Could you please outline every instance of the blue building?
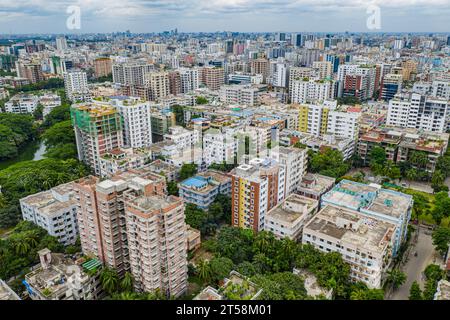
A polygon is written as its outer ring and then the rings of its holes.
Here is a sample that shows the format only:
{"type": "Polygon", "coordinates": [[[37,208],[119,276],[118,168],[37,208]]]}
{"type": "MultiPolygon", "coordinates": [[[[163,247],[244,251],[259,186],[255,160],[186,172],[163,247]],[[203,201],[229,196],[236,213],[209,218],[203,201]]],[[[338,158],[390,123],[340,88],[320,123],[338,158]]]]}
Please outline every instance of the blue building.
{"type": "Polygon", "coordinates": [[[185,200],[183,201],[197,205],[200,209],[208,209],[218,194],[231,195],[231,177],[213,170],[209,170],[198,174],[183,181],[179,185],[179,196],[185,200]]]}
{"type": "Polygon", "coordinates": [[[397,254],[399,249],[407,234],[407,227],[410,220],[413,203],[413,199],[411,195],[387,189],[383,189],[380,185],[374,184],[365,184],[347,180],[343,180],[321,197],[321,207],[330,204],[354,210],[370,217],[373,217],[387,222],[394,223],[397,227],[392,249],[394,258],[397,254]]]}

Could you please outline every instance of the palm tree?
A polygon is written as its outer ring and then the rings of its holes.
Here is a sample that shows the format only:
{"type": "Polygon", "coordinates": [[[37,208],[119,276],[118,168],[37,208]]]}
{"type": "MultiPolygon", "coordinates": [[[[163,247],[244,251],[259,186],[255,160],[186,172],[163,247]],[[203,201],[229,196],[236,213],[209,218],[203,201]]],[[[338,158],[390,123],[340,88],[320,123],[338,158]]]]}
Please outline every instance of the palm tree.
{"type": "Polygon", "coordinates": [[[268,232],[263,231],[259,233],[258,234],[255,239],[255,243],[254,241],[255,247],[260,251],[258,252],[266,253],[270,246],[273,241],[273,236],[272,234],[268,232]]]}
{"type": "Polygon", "coordinates": [[[417,179],[417,170],[414,168],[412,168],[407,171],[406,172],[406,178],[411,181],[413,181],[417,179]]]}
{"type": "Polygon", "coordinates": [[[401,271],[397,269],[393,269],[395,270],[391,270],[386,274],[388,274],[387,281],[392,284],[393,289],[397,289],[398,288],[405,283],[407,277],[406,274],[401,271]]]}
{"type": "Polygon", "coordinates": [[[208,282],[211,277],[211,268],[209,262],[205,260],[201,260],[198,265],[197,269],[199,278],[204,282],[208,282]]]}
{"type": "Polygon", "coordinates": [[[366,290],[362,289],[358,289],[353,291],[352,291],[350,296],[350,300],[366,300],[366,290]]]}
{"type": "Polygon", "coordinates": [[[29,241],[25,236],[21,235],[15,239],[14,242],[14,248],[17,255],[23,256],[27,254],[30,251],[31,247],[29,241]]]}
{"type": "Polygon", "coordinates": [[[118,275],[116,271],[108,268],[105,268],[101,271],[100,276],[100,281],[103,288],[107,293],[111,294],[117,289],[119,281],[119,279],[118,275]]]}
{"type": "Polygon", "coordinates": [[[126,272],[123,278],[120,283],[120,286],[123,291],[127,292],[131,292],[133,288],[133,284],[134,280],[132,275],[130,272],[126,272]]]}

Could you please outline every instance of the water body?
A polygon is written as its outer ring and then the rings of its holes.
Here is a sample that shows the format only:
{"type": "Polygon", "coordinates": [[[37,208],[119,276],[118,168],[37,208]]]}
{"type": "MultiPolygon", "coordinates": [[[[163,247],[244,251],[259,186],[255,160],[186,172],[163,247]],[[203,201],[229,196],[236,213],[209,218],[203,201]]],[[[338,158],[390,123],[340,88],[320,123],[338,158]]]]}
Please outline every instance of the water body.
{"type": "Polygon", "coordinates": [[[44,158],[44,154],[46,150],[45,146],[43,142],[39,140],[35,140],[28,143],[19,150],[19,154],[16,158],[0,161],[0,170],[8,167],[19,162],[33,160],[39,160],[44,158]]]}

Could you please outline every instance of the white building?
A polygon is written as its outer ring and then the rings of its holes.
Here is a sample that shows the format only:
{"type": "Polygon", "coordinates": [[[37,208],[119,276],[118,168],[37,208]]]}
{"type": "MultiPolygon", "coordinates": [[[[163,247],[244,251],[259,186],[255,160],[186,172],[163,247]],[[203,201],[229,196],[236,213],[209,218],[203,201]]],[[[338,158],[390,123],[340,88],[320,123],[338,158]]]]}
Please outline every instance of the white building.
{"type": "Polygon", "coordinates": [[[406,128],[414,128],[429,131],[445,132],[449,127],[450,112],[449,111],[449,101],[445,99],[430,97],[414,93],[407,93],[405,94],[397,94],[394,98],[389,101],[388,113],[387,115],[386,124],[388,125],[406,128]]]}
{"type": "Polygon", "coordinates": [[[5,110],[6,112],[15,113],[33,113],[36,109],[38,105],[39,101],[38,97],[34,95],[24,94],[20,94],[13,96],[9,101],[5,103],[5,110]]]}
{"type": "Polygon", "coordinates": [[[61,105],[61,97],[57,94],[51,93],[47,93],[42,96],[39,97],[39,102],[43,107],[43,115],[44,119],[55,107],[57,107],[61,105]]]}
{"type": "Polygon", "coordinates": [[[285,196],[286,196],[292,193],[297,189],[300,184],[302,179],[306,172],[308,159],[307,154],[307,150],[293,147],[285,147],[281,146],[273,149],[272,156],[279,162],[280,166],[283,166],[285,170],[284,192],[285,196]]]}
{"type": "Polygon", "coordinates": [[[179,69],[178,69],[180,76],[180,81],[181,93],[187,93],[191,91],[197,90],[199,87],[200,81],[199,74],[199,70],[195,68],[181,68],[179,69]]]}
{"type": "Polygon", "coordinates": [[[164,140],[169,142],[173,142],[177,149],[180,150],[187,149],[192,147],[199,142],[200,134],[198,130],[189,130],[184,128],[180,126],[169,127],[168,133],[164,135],[164,140]]]}
{"type": "Polygon", "coordinates": [[[63,36],[61,37],[56,37],[56,48],[58,51],[62,51],[66,50],[68,46],[67,45],[67,41],[65,37],[63,36]]]}
{"type": "Polygon", "coordinates": [[[319,202],[316,200],[295,194],[292,194],[279,204],[268,212],[265,216],[265,221],[264,230],[272,232],[278,239],[288,238],[295,241],[301,240],[301,237],[304,225],[309,221],[318,210],[319,202]]]}
{"type": "Polygon", "coordinates": [[[323,101],[334,97],[334,82],[326,80],[319,80],[306,79],[302,80],[294,80],[291,87],[290,99],[292,103],[305,103],[315,101],[323,101]]]}
{"type": "Polygon", "coordinates": [[[152,143],[151,116],[151,107],[150,102],[146,102],[142,101],[138,98],[128,97],[130,98],[124,100],[120,99],[115,99],[111,101],[111,104],[116,106],[123,120],[123,131],[124,139],[123,141],[125,146],[133,148],[149,147],[152,143]]]}
{"type": "Polygon", "coordinates": [[[221,87],[220,100],[225,103],[228,104],[241,105],[254,106],[257,100],[258,89],[247,85],[225,85],[221,87]]]}
{"type": "Polygon", "coordinates": [[[126,62],[124,63],[117,63],[113,64],[112,68],[113,82],[128,86],[131,85],[144,85],[144,76],[149,73],[154,69],[152,64],[148,64],[136,62],[126,62]]]}
{"type": "Polygon", "coordinates": [[[235,130],[231,128],[226,128],[221,130],[215,129],[210,129],[205,132],[203,136],[203,159],[207,167],[214,163],[219,164],[224,162],[229,163],[233,163],[237,152],[237,141],[234,137],[235,130]]]}
{"type": "Polygon", "coordinates": [[[63,245],[70,245],[75,243],[78,235],[78,229],[76,217],[76,202],[73,198],[73,193],[72,182],[55,187],[50,190],[31,195],[24,198],[20,199],[20,203],[23,219],[32,222],[46,230],[48,234],[57,238],[63,245]]]}
{"type": "Polygon", "coordinates": [[[359,121],[361,116],[361,112],[351,112],[348,108],[345,110],[330,110],[328,114],[327,129],[327,134],[331,134],[341,138],[357,139],[359,130],[359,121]]]}
{"type": "Polygon", "coordinates": [[[337,252],[341,254],[344,261],[350,264],[351,271],[350,276],[353,281],[362,281],[370,288],[381,288],[384,274],[390,263],[392,255],[392,244],[396,228],[395,224],[382,220],[364,215],[360,212],[332,205],[326,205],[307,223],[303,229],[302,244],[310,244],[324,252],[337,252]]]}
{"type": "Polygon", "coordinates": [[[75,70],[71,70],[64,73],[64,80],[65,90],[67,98],[75,102],[78,101],[87,101],[90,97],[89,89],[88,85],[86,72],[82,71],[75,70]]]}

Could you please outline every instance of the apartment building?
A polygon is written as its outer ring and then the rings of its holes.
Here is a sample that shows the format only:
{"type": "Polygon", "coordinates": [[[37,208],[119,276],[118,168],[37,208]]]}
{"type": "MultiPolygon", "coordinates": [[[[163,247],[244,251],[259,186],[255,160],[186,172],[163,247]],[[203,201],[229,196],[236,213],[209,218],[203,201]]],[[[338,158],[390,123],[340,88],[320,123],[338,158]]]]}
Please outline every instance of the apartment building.
{"type": "Polygon", "coordinates": [[[430,97],[414,93],[402,93],[394,96],[389,102],[388,112],[386,122],[387,126],[388,125],[406,128],[414,128],[429,131],[444,132],[450,128],[450,105],[448,99],[430,97]]]}
{"type": "MultiPolygon", "coordinates": [[[[330,111],[337,109],[337,101],[325,101],[320,104],[303,104],[298,107],[298,131],[308,133],[313,135],[318,136],[322,135],[326,133],[328,128],[328,120],[330,111]]],[[[330,129],[334,128],[330,125],[330,129]]],[[[344,120],[348,118],[343,118],[344,120]]]]}
{"type": "Polygon", "coordinates": [[[112,73],[112,62],[110,58],[106,57],[102,57],[94,60],[94,74],[95,78],[105,77],[111,75],[112,73]]]}
{"type": "Polygon", "coordinates": [[[78,236],[78,228],[76,214],[76,202],[74,198],[73,183],[67,183],[55,187],[47,191],[40,192],[20,199],[20,205],[23,219],[32,222],[46,230],[48,234],[57,238],[59,242],[66,246],[75,244],[78,236]]]}
{"type": "Polygon", "coordinates": [[[321,199],[322,195],[326,193],[332,189],[335,183],[336,179],[331,177],[325,176],[318,174],[307,173],[303,176],[299,186],[296,193],[303,196],[317,200],[321,199]]]}
{"type": "Polygon", "coordinates": [[[391,223],[396,226],[392,242],[392,252],[393,256],[397,256],[402,242],[406,239],[407,228],[411,215],[413,200],[412,196],[407,194],[387,189],[383,189],[380,185],[374,184],[368,185],[344,179],[336,185],[328,192],[321,197],[321,206],[332,205],[356,211],[371,218],[379,219],[385,222],[391,223]]]}
{"type": "Polygon", "coordinates": [[[175,166],[163,161],[159,159],[158,159],[148,164],[148,167],[150,171],[163,176],[166,178],[167,182],[176,181],[178,180],[179,174],[179,168],[175,166]]]}
{"type": "Polygon", "coordinates": [[[66,95],[68,99],[74,102],[79,101],[84,101],[89,100],[91,96],[89,90],[87,80],[87,76],[86,72],[72,69],[64,73],[64,83],[66,95]]]}
{"type": "Polygon", "coordinates": [[[265,215],[271,209],[280,201],[284,199],[284,188],[285,174],[284,167],[279,165],[275,160],[268,158],[263,159],[259,158],[254,158],[247,164],[243,164],[231,171],[232,181],[232,225],[238,227],[251,229],[255,231],[260,231],[264,229],[265,215]]]}
{"type": "Polygon", "coordinates": [[[291,85],[290,100],[293,103],[305,103],[317,101],[322,101],[334,98],[334,82],[331,80],[316,80],[305,78],[301,80],[294,80],[291,85]]]}
{"type": "Polygon", "coordinates": [[[5,108],[5,112],[21,114],[26,113],[33,113],[36,109],[39,103],[39,97],[34,95],[26,94],[17,94],[12,97],[9,101],[5,103],[4,108],[5,108]]]}
{"type": "Polygon", "coordinates": [[[76,181],[74,189],[77,202],[77,217],[79,226],[81,245],[84,254],[95,256],[107,266],[115,269],[121,275],[130,270],[129,247],[129,231],[126,224],[126,216],[124,204],[126,191],[133,190],[149,196],[156,195],[164,196],[166,192],[166,186],[164,177],[152,173],[147,167],[136,170],[132,169],[117,174],[103,181],[96,177],[90,176],[76,181]]]}
{"type": "Polygon", "coordinates": [[[224,68],[214,67],[207,66],[209,67],[204,67],[200,69],[200,83],[205,85],[208,89],[218,91],[223,84],[224,84],[225,79],[224,68]]]}
{"type": "Polygon", "coordinates": [[[199,69],[195,68],[180,68],[176,70],[179,72],[180,78],[180,93],[187,93],[198,89],[200,84],[200,74],[199,69]]]}
{"type": "Polygon", "coordinates": [[[348,106],[341,106],[337,109],[328,111],[327,127],[326,132],[339,138],[345,138],[355,140],[357,139],[359,131],[359,124],[362,112],[360,108],[348,106]]]}
{"type": "Polygon", "coordinates": [[[323,252],[337,252],[341,254],[344,261],[348,263],[351,271],[350,276],[353,281],[359,281],[363,282],[370,288],[381,288],[383,283],[384,275],[389,265],[392,258],[392,244],[396,230],[396,225],[373,216],[369,217],[354,210],[332,205],[326,205],[307,223],[303,229],[302,243],[311,245],[323,252]]]}
{"type": "Polygon", "coordinates": [[[270,66],[270,61],[264,58],[259,58],[250,61],[250,69],[252,74],[261,74],[263,77],[263,83],[267,83],[267,80],[269,76],[270,66]]]}
{"type": "Polygon", "coordinates": [[[152,142],[151,113],[151,106],[149,101],[145,102],[137,98],[129,97],[124,98],[117,98],[110,101],[110,103],[116,107],[123,120],[123,142],[125,146],[133,148],[141,148],[150,146],[152,142]]]}
{"type": "Polygon", "coordinates": [[[57,94],[51,93],[49,92],[39,97],[39,103],[43,106],[43,110],[42,113],[44,118],[55,108],[61,105],[61,97],[57,94]]]}
{"type": "Polygon", "coordinates": [[[149,88],[150,94],[150,100],[155,101],[168,96],[170,92],[169,74],[166,72],[152,72],[144,75],[144,85],[149,88]]]}
{"type": "Polygon", "coordinates": [[[101,262],[96,259],[84,260],[83,258],[76,260],[69,258],[62,254],[52,253],[49,249],[45,248],[37,252],[41,263],[29,273],[25,275],[25,279],[23,283],[31,300],[99,300],[104,296],[102,287],[100,283],[98,271],[102,268],[101,262]]]}
{"type": "Polygon", "coordinates": [[[214,201],[218,194],[231,195],[231,179],[228,175],[212,170],[207,170],[209,171],[202,172],[179,183],[179,196],[186,202],[191,203],[202,209],[207,210],[214,201]]]}
{"type": "Polygon", "coordinates": [[[168,133],[164,134],[164,141],[171,142],[176,146],[178,150],[188,149],[199,143],[200,139],[200,134],[198,130],[189,130],[184,128],[180,126],[173,126],[168,129],[168,133]]]}
{"type": "Polygon", "coordinates": [[[16,69],[16,73],[18,78],[23,78],[27,79],[31,83],[35,83],[40,82],[45,80],[41,65],[42,64],[26,61],[20,60],[15,62],[16,69]]]}
{"type": "Polygon", "coordinates": [[[179,297],[187,291],[187,229],[185,220],[183,199],[174,196],[158,195],[150,195],[130,189],[126,193],[124,203],[125,207],[126,225],[128,232],[128,240],[130,267],[134,280],[134,288],[139,292],[151,292],[157,289],[167,296],[179,297]]]}
{"type": "Polygon", "coordinates": [[[146,74],[152,72],[154,66],[150,64],[143,63],[137,62],[126,62],[122,63],[113,63],[112,68],[113,82],[126,86],[144,86],[144,78],[146,74]]]}
{"type": "Polygon", "coordinates": [[[220,99],[224,104],[239,105],[254,106],[257,102],[257,98],[259,89],[255,88],[250,85],[239,85],[235,84],[233,85],[225,85],[220,88],[220,99]]]}
{"type": "Polygon", "coordinates": [[[301,241],[303,228],[305,224],[309,221],[318,210],[319,205],[319,201],[295,194],[291,194],[284,200],[266,214],[264,230],[272,232],[278,240],[279,239],[287,238],[296,241],[301,241]]]}
{"type": "Polygon", "coordinates": [[[435,80],[431,82],[416,82],[414,83],[412,91],[419,94],[423,95],[427,95],[432,97],[445,99],[450,101],[450,81],[439,80],[435,80]]]}
{"type": "Polygon", "coordinates": [[[333,72],[332,71],[332,65],[330,61],[314,61],[312,65],[312,67],[314,70],[319,80],[320,79],[327,79],[331,78],[333,72]]]}
{"type": "Polygon", "coordinates": [[[303,176],[306,174],[307,164],[308,159],[307,150],[293,147],[287,147],[281,146],[274,149],[272,153],[272,157],[279,162],[280,166],[284,166],[285,175],[284,188],[284,192],[285,196],[286,196],[294,192],[299,186],[303,176]]]}
{"type": "Polygon", "coordinates": [[[430,173],[434,172],[438,158],[444,154],[447,149],[448,145],[449,134],[411,129],[406,129],[394,127],[387,127],[380,129],[374,129],[366,132],[359,137],[357,152],[366,166],[370,163],[370,153],[373,147],[380,147],[384,149],[386,153],[386,158],[396,163],[404,161],[410,161],[411,155],[415,152],[425,153],[428,159],[425,169],[430,173]]]}
{"type": "Polygon", "coordinates": [[[100,158],[100,177],[109,177],[114,175],[120,171],[125,171],[129,169],[136,169],[142,167],[146,164],[151,162],[152,158],[152,154],[149,148],[118,148],[109,150],[103,154],[100,158]]]}
{"type": "Polygon", "coordinates": [[[71,114],[72,124],[74,127],[79,160],[84,162],[92,168],[96,174],[100,174],[100,157],[110,150],[123,146],[123,137],[121,117],[114,106],[105,104],[98,104],[88,103],[86,104],[76,104],[71,106],[71,114]]]}
{"type": "Polygon", "coordinates": [[[228,164],[234,163],[237,151],[238,146],[237,141],[234,136],[235,132],[234,128],[228,128],[226,127],[221,129],[209,128],[203,135],[203,157],[207,167],[214,163],[218,164],[222,164],[224,161],[228,164]]]}
{"type": "Polygon", "coordinates": [[[380,94],[380,100],[388,101],[392,99],[397,93],[401,92],[402,86],[403,78],[401,74],[386,74],[382,79],[380,89],[381,87],[380,94]]]}

